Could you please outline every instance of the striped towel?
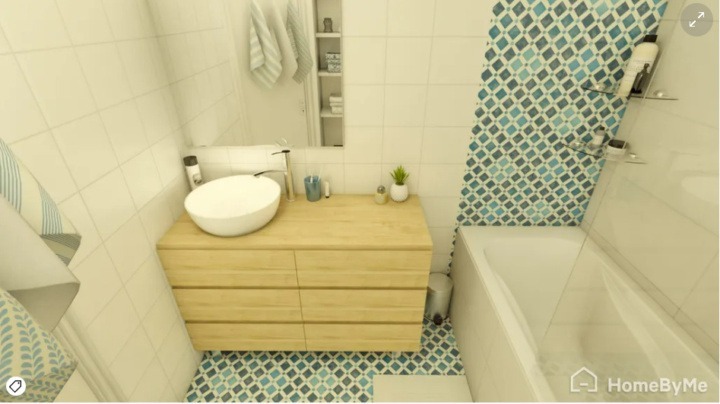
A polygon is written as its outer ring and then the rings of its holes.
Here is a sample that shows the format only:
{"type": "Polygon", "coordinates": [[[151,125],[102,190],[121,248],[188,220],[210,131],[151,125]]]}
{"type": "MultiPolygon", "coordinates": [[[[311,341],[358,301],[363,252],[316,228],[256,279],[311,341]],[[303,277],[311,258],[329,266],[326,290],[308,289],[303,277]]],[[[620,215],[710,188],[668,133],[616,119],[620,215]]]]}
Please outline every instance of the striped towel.
{"type": "Polygon", "coordinates": [[[282,72],[282,58],[276,38],[272,34],[257,0],[252,0],[250,6],[251,10],[250,33],[250,69],[257,82],[264,87],[268,89],[273,88],[282,72]]]}
{"type": "Polygon", "coordinates": [[[51,197],[32,175],[15,157],[7,145],[0,138],[0,192],[21,215],[42,239],[65,264],[69,263],[79,247],[81,238],[71,223],[64,217],[51,197]]]}
{"type": "Polygon", "coordinates": [[[299,83],[303,82],[313,67],[313,63],[304,29],[304,26],[300,17],[299,12],[294,0],[289,0],[287,10],[287,31],[293,50],[298,67],[293,76],[294,80],[299,83]]]}

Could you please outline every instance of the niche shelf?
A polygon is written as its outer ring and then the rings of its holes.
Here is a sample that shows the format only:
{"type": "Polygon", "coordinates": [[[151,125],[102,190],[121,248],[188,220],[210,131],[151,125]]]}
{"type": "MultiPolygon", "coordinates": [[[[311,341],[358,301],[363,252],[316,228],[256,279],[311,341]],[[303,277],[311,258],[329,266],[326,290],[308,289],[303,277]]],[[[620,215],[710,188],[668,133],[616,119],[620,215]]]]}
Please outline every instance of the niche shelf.
{"type": "MultiPolygon", "coordinates": [[[[617,86],[611,86],[595,85],[593,86],[587,85],[579,87],[585,91],[609,95],[617,96],[617,86]]],[[[678,98],[669,96],[662,91],[658,90],[651,95],[644,96],[643,94],[631,94],[626,98],[633,98],[654,100],[675,101],[679,100],[678,98]]]]}
{"type": "Polygon", "coordinates": [[[343,134],[344,130],[344,121],[342,113],[338,114],[332,113],[329,100],[331,94],[343,94],[343,72],[330,72],[327,67],[326,54],[331,52],[340,54],[342,59],[342,35],[341,31],[342,19],[342,0],[313,0],[314,8],[314,46],[317,69],[316,90],[312,90],[316,93],[315,102],[319,117],[316,128],[317,146],[343,146],[344,142],[343,134]],[[324,32],[324,21],[327,17],[331,19],[333,32],[324,32]]]}

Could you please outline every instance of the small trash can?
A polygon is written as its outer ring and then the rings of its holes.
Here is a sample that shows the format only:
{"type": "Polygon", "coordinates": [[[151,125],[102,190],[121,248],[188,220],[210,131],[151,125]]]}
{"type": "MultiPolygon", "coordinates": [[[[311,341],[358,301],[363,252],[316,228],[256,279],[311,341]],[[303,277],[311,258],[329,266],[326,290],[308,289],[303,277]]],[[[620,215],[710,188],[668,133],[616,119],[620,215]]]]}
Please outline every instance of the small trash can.
{"type": "Polygon", "coordinates": [[[444,320],[448,315],[448,312],[453,285],[452,279],[447,275],[439,273],[430,274],[425,307],[425,317],[438,325],[442,324],[444,320]]]}

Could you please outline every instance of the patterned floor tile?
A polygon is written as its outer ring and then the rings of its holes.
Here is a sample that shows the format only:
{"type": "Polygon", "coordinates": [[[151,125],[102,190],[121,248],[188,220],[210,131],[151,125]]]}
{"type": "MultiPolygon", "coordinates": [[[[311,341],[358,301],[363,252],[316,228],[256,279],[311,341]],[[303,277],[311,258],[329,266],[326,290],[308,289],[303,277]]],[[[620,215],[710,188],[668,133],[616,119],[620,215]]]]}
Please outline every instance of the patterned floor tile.
{"type": "Polygon", "coordinates": [[[366,352],[259,352],[207,351],[184,399],[189,402],[365,402],[372,402],[372,379],[375,374],[416,375],[464,375],[464,370],[451,325],[449,320],[439,327],[426,320],[423,327],[422,348],[416,353],[366,352]]]}

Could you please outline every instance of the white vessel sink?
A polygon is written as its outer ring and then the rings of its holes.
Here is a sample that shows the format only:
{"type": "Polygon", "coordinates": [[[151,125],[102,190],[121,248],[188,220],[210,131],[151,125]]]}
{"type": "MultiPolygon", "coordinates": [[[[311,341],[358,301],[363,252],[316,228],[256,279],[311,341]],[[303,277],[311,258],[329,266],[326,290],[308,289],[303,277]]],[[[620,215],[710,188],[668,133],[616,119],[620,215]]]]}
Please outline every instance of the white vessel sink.
{"type": "Polygon", "coordinates": [[[186,198],[184,204],[187,211],[194,222],[203,230],[214,235],[228,237],[248,234],[261,228],[269,222],[275,215],[278,207],[282,188],[274,181],[265,177],[256,177],[249,175],[240,175],[218,179],[205,184],[192,191],[186,198]]]}

